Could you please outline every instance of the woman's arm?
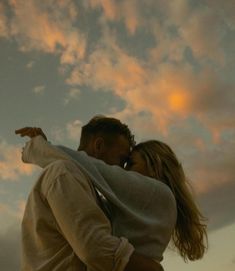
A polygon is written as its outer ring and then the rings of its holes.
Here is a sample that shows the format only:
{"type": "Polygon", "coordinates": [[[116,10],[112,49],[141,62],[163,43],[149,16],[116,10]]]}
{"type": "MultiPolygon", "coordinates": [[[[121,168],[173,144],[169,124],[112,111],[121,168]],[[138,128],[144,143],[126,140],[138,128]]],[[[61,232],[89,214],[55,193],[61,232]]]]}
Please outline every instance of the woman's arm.
{"type": "Polygon", "coordinates": [[[37,165],[43,168],[50,164],[51,163],[57,160],[66,160],[71,159],[68,155],[55,146],[54,146],[47,141],[47,138],[41,128],[29,127],[25,127],[15,131],[15,133],[20,135],[22,137],[27,136],[31,138],[31,140],[27,142],[22,150],[22,161],[26,163],[29,163],[37,165]]]}
{"type": "Polygon", "coordinates": [[[61,146],[55,146],[46,141],[44,136],[39,132],[39,136],[35,136],[39,130],[32,129],[32,131],[24,128],[16,131],[24,136],[28,136],[32,138],[26,145],[22,153],[22,160],[27,163],[31,163],[44,167],[56,160],[74,160],[82,167],[91,179],[93,183],[107,198],[113,202],[117,202],[121,205],[126,203],[129,206],[131,200],[133,205],[141,209],[151,197],[154,192],[153,188],[157,182],[150,178],[144,176],[136,172],[127,171],[118,166],[110,166],[102,161],[89,156],[84,151],[77,151],[61,146]],[[148,194],[148,197],[143,197],[143,193],[148,194]],[[123,191],[128,191],[128,193],[123,193],[123,191]]]}

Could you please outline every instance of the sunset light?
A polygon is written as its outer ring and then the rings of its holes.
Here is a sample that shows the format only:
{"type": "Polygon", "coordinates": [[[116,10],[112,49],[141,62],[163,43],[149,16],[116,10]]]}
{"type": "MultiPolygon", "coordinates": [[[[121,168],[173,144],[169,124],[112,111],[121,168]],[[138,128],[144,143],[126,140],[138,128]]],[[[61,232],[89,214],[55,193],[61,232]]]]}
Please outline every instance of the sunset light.
{"type": "MultiPolygon", "coordinates": [[[[99,114],[116,118],[127,124],[135,136],[136,143],[151,139],[156,139],[167,143],[173,149],[184,169],[196,202],[205,217],[208,231],[209,249],[202,259],[185,263],[172,247],[171,242],[164,253],[162,264],[166,271],[235,271],[234,245],[235,241],[235,202],[234,198],[235,154],[235,53],[235,0],[189,0],[127,0],[52,0],[48,1],[28,0],[5,0],[0,2],[0,158],[0,271],[20,271],[20,233],[23,214],[28,197],[42,171],[40,167],[22,162],[21,151],[28,139],[15,134],[15,130],[26,126],[42,128],[50,142],[55,145],[61,145],[77,150],[80,142],[81,128],[94,116],[99,114]]],[[[142,193],[140,197],[151,197],[142,193]]]]}

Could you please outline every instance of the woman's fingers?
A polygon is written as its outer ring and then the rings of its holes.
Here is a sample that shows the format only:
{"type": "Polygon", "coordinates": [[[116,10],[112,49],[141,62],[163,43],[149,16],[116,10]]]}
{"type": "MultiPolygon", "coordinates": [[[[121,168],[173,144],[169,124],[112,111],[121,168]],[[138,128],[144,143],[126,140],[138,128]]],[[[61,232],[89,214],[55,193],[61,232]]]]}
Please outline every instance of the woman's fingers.
{"type": "Polygon", "coordinates": [[[19,129],[15,131],[15,133],[20,135],[21,137],[26,136],[32,133],[32,127],[25,127],[20,129],[19,129]]]}
{"type": "Polygon", "coordinates": [[[15,133],[20,135],[21,137],[28,136],[31,138],[36,136],[38,135],[42,135],[47,141],[46,137],[41,128],[33,127],[25,127],[23,128],[22,128],[15,130],[15,133]]]}
{"type": "Polygon", "coordinates": [[[31,127],[25,127],[23,128],[22,128],[15,130],[15,134],[22,134],[23,133],[31,127]]]}

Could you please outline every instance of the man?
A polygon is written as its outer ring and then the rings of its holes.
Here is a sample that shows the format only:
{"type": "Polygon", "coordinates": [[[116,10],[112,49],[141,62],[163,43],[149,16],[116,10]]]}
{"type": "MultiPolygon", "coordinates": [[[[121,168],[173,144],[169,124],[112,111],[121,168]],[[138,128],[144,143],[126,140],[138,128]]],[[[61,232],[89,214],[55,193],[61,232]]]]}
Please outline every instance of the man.
{"type": "MultiPolygon", "coordinates": [[[[72,163],[59,161],[46,168],[38,180],[29,197],[22,225],[23,249],[23,270],[86,270],[82,262],[86,265],[89,270],[103,271],[110,270],[142,271],[147,270],[161,270],[161,266],[150,259],[133,252],[133,248],[125,238],[118,238],[111,235],[111,226],[107,218],[104,214],[108,215],[105,203],[99,192],[93,186],[87,177],[76,167],[72,163]],[[37,251],[42,255],[35,254],[37,251]],[[79,212],[79,216],[75,217],[79,212]]],[[[123,166],[129,155],[130,149],[134,144],[133,136],[127,126],[116,119],[103,117],[94,117],[87,125],[82,128],[80,144],[78,150],[84,150],[89,155],[102,160],[109,164],[123,166]]],[[[41,135],[46,139],[45,134],[38,128],[27,127],[16,131],[16,133],[25,136],[33,137],[37,135],[41,135]]]]}

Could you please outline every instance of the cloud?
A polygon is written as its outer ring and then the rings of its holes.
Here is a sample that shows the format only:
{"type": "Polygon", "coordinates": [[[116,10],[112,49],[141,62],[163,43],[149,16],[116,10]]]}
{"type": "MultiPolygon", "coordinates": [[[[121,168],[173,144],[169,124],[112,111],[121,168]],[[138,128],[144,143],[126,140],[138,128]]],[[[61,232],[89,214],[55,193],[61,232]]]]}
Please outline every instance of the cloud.
{"type": "Polygon", "coordinates": [[[136,115],[140,112],[147,110],[152,116],[160,130],[166,131],[169,126],[191,117],[195,118],[204,124],[216,138],[223,130],[235,127],[232,122],[228,117],[228,113],[234,112],[234,99],[232,95],[231,89],[235,89],[235,84],[227,84],[212,68],[208,67],[196,73],[193,67],[187,63],[183,63],[180,65],[172,63],[163,63],[159,65],[141,61],[133,56],[129,56],[125,51],[117,47],[114,40],[110,39],[105,39],[103,44],[96,50],[91,53],[86,63],[82,63],[74,69],[67,83],[73,86],[87,85],[95,90],[111,91],[126,102],[126,112],[136,115]]]}
{"type": "Polygon", "coordinates": [[[224,52],[220,46],[221,36],[223,32],[221,28],[222,28],[221,22],[218,18],[217,14],[212,10],[208,8],[204,8],[199,12],[195,12],[188,20],[185,24],[180,27],[180,32],[186,43],[191,48],[193,52],[196,57],[205,58],[209,58],[220,63],[224,64],[224,52]],[[205,25],[213,25],[213,28],[205,27],[205,25]]]}
{"type": "Polygon", "coordinates": [[[72,101],[77,100],[79,100],[81,95],[81,93],[80,89],[76,88],[70,88],[68,92],[65,99],[64,100],[64,104],[66,105],[72,101]]]}
{"type": "Polygon", "coordinates": [[[63,127],[53,126],[51,129],[50,133],[53,141],[52,144],[60,144],[67,140],[76,142],[77,143],[79,142],[81,133],[82,121],[75,119],[76,120],[71,120],[64,125],[63,127]]]}
{"type": "Polygon", "coordinates": [[[19,270],[20,260],[20,227],[22,218],[26,203],[24,199],[20,199],[16,201],[9,204],[4,203],[0,203],[0,216],[5,218],[1,220],[0,231],[0,241],[1,245],[0,254],[1,269],[5,271],[19,270]]]}
{"type": "Polygon", "coordinates": [[[20,268],[20,235],[19,222],[16,222],[8,228],[5,232],[0,232],[0,241],[1,245],[0,254],[1,269],[5,271],[19,270],[20,268]]]}
{"type": "Polygon", "coordinates": [[[169,20],[163,23],[167,27],[174,26],[176,31],[176,32],[183,42],[185,47],[187,47],[191,49],[195,57],[200,59],[200,61],[204,61],[208,59],[219,64],[224,64],[224,53],[223,48],[221,42],[222,41],[225,29],[224,24],[225,17],[217,15],[222,15],[220,10],[215,8],[214,5],[207,4],[198,2],[197,4],[193,4],[186,0],[178,0],[176,1],[167,2],[162,8],[162,11],[169,20]]]}
{"type": "Polygon", "coordinates": [[[59,127],[57,126],[53,126],[49,132],[51,136],[49,137],[52,138],[52,144],[64,144],[64,142],[72,141],[76,143],[78,143],[80,139],[82,125],[83,125],[82,121],[78,119],[74,119],[76,120],[71,120],[66,123],[65,124],[65,125],[59,127]]]}
{"type": "Polygon", "coordinates": [[[226,23],[228,27],[234,30],[235,28],[235,15],[233,11],[234,9],[234,4],[233,2],[229,0],[225,0],[221,2],[220,0],[207,0],[206,2],[209,8],[213,8],[219,16],[221,19],[221,16],[226,23]]]}
{"type": "Polygon", "coordinates": [[[128,1],[98,0],[88,0],[85,5],[93,9],[99,9],[102,11],[101,15],[106,23],[113,22],[119,23],[123,22],[130,34],[135,34],[138,28],[144,28],[151,32],[156,34],[155,28],[158,24],[161,33],[157,33],[157,41],[159,47],[166,51],[167,49],[170,54],[175,57],[182,52],[182,48],[190,48],[195,56],[201,60],[209,59],[218,63],[223,64],[225,55],[221,44],[224,34],[224,22],[229,19],[229,25],[234,24],[234,16],[231,11],[233,6],[230,2],[222,3],[217,0],[215,5],[209,0],[204,3],[193,4],[186,0],[166,1],[157,0],[144,2],[133,0],[128,1]],[[161,40],[164,32],[165,38],[169,37],[173,28],[176,35],[180,42],[181,48],[175,46],[176,40],[169,39],[165,48],[163,45],[166,44],[166,39],[161,40]],[[172,52],[177,52],[176,56],[172,52]]]}
{"type": "Polygon", "coordinates": [[[34,67],[35,62],[33,61],[31,61],[27,63],[26,66],[27,69],[32,69],[33,65],[34,67]]]}
{"type": "Polygon", "coordinates": [[[225,185],[222,184],[219,188],[220,189],[211,187],[211,189],[207,193],[199,194],[197,199],[200,204],[201,209],[203,214],[208,220],[208,225],[209,230],[215,230],[227,225],[231,224],[235,222],[235,217],[231,210],[234,210],[235,206],[234,199],[234,192],[235,186],[234,181],[230,182],[225,185]]]}
{"type": "Polygon", "coordinates": [[[77,119],[78,120],[71,121],[67,123],[66,128],[67,134],[69,139],[70,139],[77,142],[79,141],[81,132],[82,123],[81,121],[77,119]]]}
{"type": "Polygon", "coordinates": [[[65,100],[65,105],[72,99],[78,99],[78,90],[84,85],[88,85],[97,90],[109,90],[127,102],[127,109],[131,112],[140,112],[148,108],[151,113],[157,120],[161,129],[166,130],[169,125],[175,121],[176,117],[183,118],[192,114],[206,125],[217,139],[220,132],[232,123],[225,123],[228,118],[222,114],[215,118],[205,114],[205,109],[211,113],[218,107],[222,109],[227,106],[232,107],[230,91],[226,91],[226,95],[222,94],[221,89],[234,88],[234,84],[230,86],[221,79],[218,71],[205,62],[205,58],[223,65],[225,54],[224,48],[221,44],[225,31],[223,22],[224,16],[217,17],[218,9],[204,7],[200,4],[193,6],[188,1],[182,0],[167,3],[162,1],[150,1],[146,4],[135,1],[90,0],[82,3],[88,8],[102,10],[101,14],[108,20],[99,26],[102,28],[102,35],[95,48],[88,56],[86,61],[81,60],[85,53],[86,41],[80,30],[74,26],[79,17],[78,9],[72,1],[50,1],[45,4],[39,4],[35,1],[31,0],[26,4],[20,1],[11,1],[11,6],[14,15],[11,21],[11,35],[15,37],[23,50],[39,50],[60,55],[61,64],[76,65],[67,82],[73,86],[65,100]],[[129,54],[122,48],[118,47],[119,41],[117,31],[110,31],[108,21],[114,21],[119,24],[123,19],[131,34],[135,33],[138,27],[147,28],[156,41],[156,46],[147,50],[148,59],[142,60],[129,54]],[[196,71],[194,66],[185,57],[185,51],[188,47],[191,50],[200,69],[196,71]],[[48,13],[53,3],[53,12],[48,13]],[[27,12],[31,16],[24,16],[27,12]],[[204,27],[206,24],[213,27],[204,27]],[[143,89],[147,90],[147,96],[143,89]]]}
{"type": "Polygon", "coordinates": [[[33,166],[26,164],[24,164],[21,160],[21,147],[20,147],[16,145],[12,145],[8,143],[4,140],[0,138],[0,176],[1,180],[17,181],[23,175],[31,175],[34,171],[34,170],[33,166]]]}
{"type": "Polygon", "coordinates": [[[43,94],[45,89],[45,86],[43,85],[38,85],[40,86],[36,86],[33,88],[33,92],[38,95],[39,94],[43,94]]]}
{"type": "Polygon", "coordinates": [[[29,51],[36,50],[46,53],[52,53],[60,56],[61,64],[72,64],[84,57],[86,46],[86,40],[82,33],[76,28],[74,24],[77,18],[77,8],[72,1],[68,0],[60,1],[47,1],[45,4],[34,0],[30,0],[26,2],[22,0],[11,0],[9,2],[11,11],[13,16],[10,21],[7,32],[9,37],[14,37],[20,46],[20,50],[25,52],[29,51]]]}
{"type": "Polygon", "coordinates": [[[89,1],[90,7],[95,8],[100,7],[98,6],[102,7],[105,17],[111,20],[113,20],[117,18],[118,14],[118,7],[116,2],[112,0],[91,0],[89,1]]]}
{"type": "MultiPolygon", "coordinates": [[[[11,206],[3,203],[0,203],[0,212],[2,216],[6,217],[10,217],[11,221],[13,218],[13,220],[17,219],[21,220],[23,216],[24,211],[26,203],[27,202],[23,199],[19,199],[15,202],[10,203],[12,204],[11,206]]],[[[1,226],[3,226],[4,223],[3,222],[1,226]]]]}
{"type": "Polygon", "coordinates": [[[130,34],[134,34],[141,20],[141,17],[139,17],[139,8],[140,8],[138,4],[139,2],[135,0],[124,1],[104,0],[90,0],[86,1],[85,6],[88,6],[93,9],[101,8],[103,12],[102,16],[106,21],[117,22],[123,21],[126,27],[130,34]]]}
{"type": "Polygon", "coordinates": [[[8,20],[6,15],[5,14],[5,7],[3,3],[0,3],[0,39],[1,37],[8,38],[8,20]]]}
{"type": "Polygon", "coordinates": [[[18,199],[17,206],[17,211],[16,216],[20,219],[24,218],[23,217],[24,212],[26,205],[26,201],[23,199],[19,200],[18,199]]]}
{"type": "Polygon", "coordinates": [[[188,168],[188,174],[194,182],[194,184],[197,189],[198,193],[207,193],[208,191],[218,189],[220,191],[221,187],[229,185],[234,182],[234,178],[235,170],[233,166],[233,162],[235,158],[235,154],[231,151],[235,146],[235,142],[230,140],[226,141],[224,139],[221,143],[213,146],[212,143],[209,148],[204,141],[200,142],[205,146],[200,150],[196,145],[191,155],[187,155],[187,158],[190,159],[190,165],[188,168]]]}
{"type": "Polygon", "coordinates": [[[51,137],[53,141],[53,143],[59,142],[58,143],[64,142],[63,141],[65,137],[65,132],[63,128],[62,127],[54,126],[52,127],[51,127],[50,131],[51,137]]]}

